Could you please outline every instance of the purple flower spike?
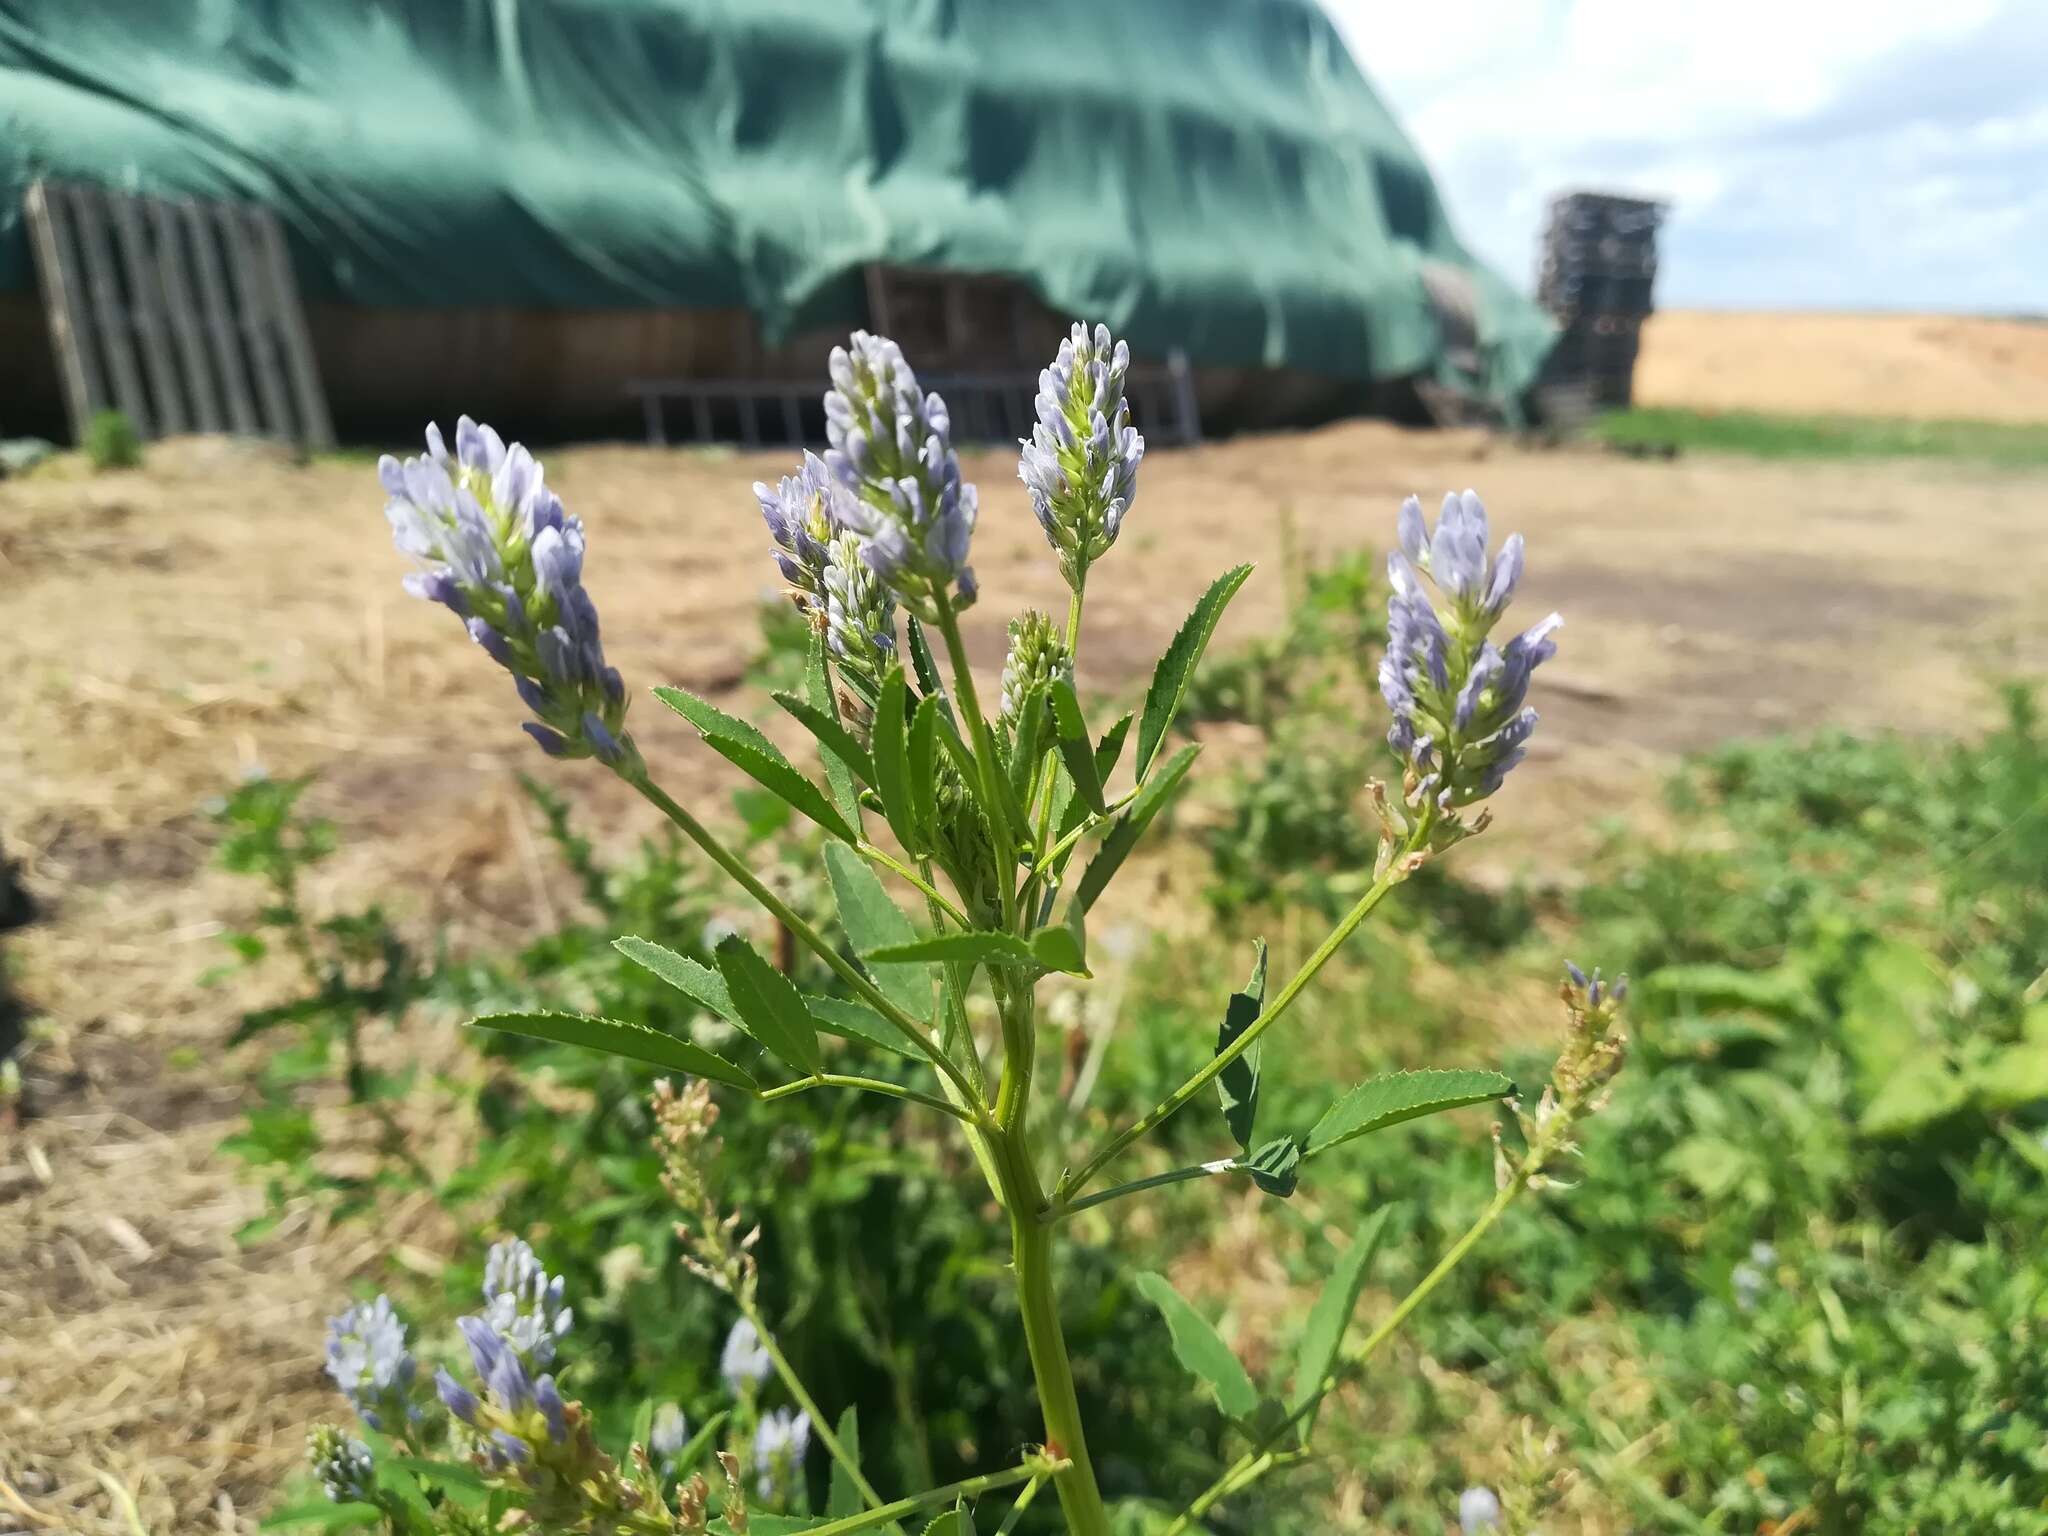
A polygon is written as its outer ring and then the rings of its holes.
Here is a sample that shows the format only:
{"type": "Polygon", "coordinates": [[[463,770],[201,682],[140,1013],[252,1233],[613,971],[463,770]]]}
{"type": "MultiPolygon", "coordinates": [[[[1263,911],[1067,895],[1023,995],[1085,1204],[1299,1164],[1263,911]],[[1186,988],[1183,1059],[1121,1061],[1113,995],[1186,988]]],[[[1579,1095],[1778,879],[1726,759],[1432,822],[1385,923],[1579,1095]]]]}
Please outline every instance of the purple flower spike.
{"type": "Polygon", "coordinates": [[[1446,497],[1436,527],[1430,531],[1416,497],[1405,500],[1397,518],[1398,550],[1387,558],[1390,589],[1387,648],[1379,669],[1380,688],[1392,715],[1388,741],[1407,764],[1409,801],[1431,800],[1446,813],[1492,795],[1523,757],[1537,717],[1525,704],[1531,673],[1557,649],[1551,636],[1563,620],[1554,614],[1499,648],[1487,637],[1520,583],[1525,545],[1519,533],[1508,537],[1497,559],[1488,559],[1488,515],[1479,497],[1470,490],[1446,497]],[[1430,584],[1449,601],[1441,614],[1424,584],[1430,584]]]}
{"type": "Polygon", "coordinates": [[[1084,581],[1087,567],[1114,543],[1135,496],[1137,472],[1145,451],[1145,441],[1132,425],[1123,386],[1131,363],[1128,345],[1114,340],[1105,326],[1076,324],[1039,381],[1032,435],[1021,442],[1019,476],[1030,493],[1034,514],[1058,555],[1063,575],[1077,589],[1084,581]]]}
{"type": "Polygon", "coordinates": [[[850,494],[836,512],[858,536],[869,566],[920,618],[935,619],[941,601],[957,608],[969,605],[975,589],[967,558],[978,511],[977,490],[964,480],[950,436],[950,415],[941,397],[923,392],[900,348],[890,339],[855,331],[848,347],[834,348],[828,363],[832,384],[824,400],[830,449],[822,462],[850,494]]]}
{"type": "Polygon", "coordinates": [[[464,417],[457,426],[453,456],[437,427],[427,428],[427,454],[401,462],[386,455],[377,467],[396,546],[422,566],[405,580],[406,591],[450,609],[465,620],[471,636],[519,685],[520,697],[540,722],[528,732],[551,756],[596,758],[619,768],[636,760],[624,727],[627,697],[616,673],[604,662],[595,607],[582,584],[585,546],[583,527],[546,485],[542,465],[520,444],[507,445],[493,429],[464,417]]]}

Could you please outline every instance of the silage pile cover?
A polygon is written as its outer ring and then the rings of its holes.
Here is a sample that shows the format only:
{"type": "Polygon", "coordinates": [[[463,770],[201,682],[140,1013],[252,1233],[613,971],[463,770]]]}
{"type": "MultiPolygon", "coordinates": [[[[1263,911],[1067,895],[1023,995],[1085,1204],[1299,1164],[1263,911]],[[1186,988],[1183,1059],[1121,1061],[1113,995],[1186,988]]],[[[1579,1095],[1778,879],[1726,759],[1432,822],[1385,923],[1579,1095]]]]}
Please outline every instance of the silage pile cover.
{"type": "Polygon", "coordinates": [[[1182,345],[1199,365],[1285,367],[1358,380],[1443,370],[1442,341],[1417,273],[1423,257],[1471,270],[1478,288],[1487,393],[1503,401],[1526,388],[1550,343],[1549,323],[1458,245],[1423,163],[1310,0],[0,0],[0,292],[33,286],[19,196],[36,175],[80,178],[149,192],[255,198],[283,215],[309,296],[381,306],[751,306],[773,338],[802,325],[858,322],[865,262],[1014,274],[1057,310],[1106,320],[1146,355],[1182,345]]]}

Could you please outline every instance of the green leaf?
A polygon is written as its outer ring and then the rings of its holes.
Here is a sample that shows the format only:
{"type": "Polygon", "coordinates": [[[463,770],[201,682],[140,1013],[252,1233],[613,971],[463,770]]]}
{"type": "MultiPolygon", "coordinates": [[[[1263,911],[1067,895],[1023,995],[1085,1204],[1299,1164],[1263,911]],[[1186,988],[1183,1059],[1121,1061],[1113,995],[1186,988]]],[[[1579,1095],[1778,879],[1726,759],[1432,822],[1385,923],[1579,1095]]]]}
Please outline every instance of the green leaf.
{"type": "Polygon", "coordinates": [[[1254,1184],[1264,1192],[1283,1199],[1291,1197],[1296,1190],[1303,1153],[1303,1143],[1299,1137],[1289,1134],[1269,1142],[1247,1158],[1238,1160],[1234,1166],[1249,1176],[1254,1184]]]}
{"type": "Polygon", "coordinates": [[[1311,1157],[1358,1137],[1410,1119],[1507,1096],[1515,1090],[1511,1080],[1493,1071],[1426,1069],[1377,1077],[1350,1091],[1324,1114],[1309,1134],[1306,1152],[1311,1157]]]}
{"type": "Polygon", "coordinates": [[[832,799],[856,833],[865,835],[854,778],[856,762],[868,757],[858,741],[841,725],[837,700],[833,692],[823,629],[812,627],[806,659],[805,688],[808,701],[827,725],[839,727],[833,740],[818,735],[821,757],[832,799]]]}
{"type": "Polygon", "coordinates": [[[940,698],[942,710],[949,724],[957,724],[923,625],[915,616],[909,616],[906,625],[913,669],[922,696],[940,698]]]}
{"type": "MultiPolygon", "coordinates": [[[[829,1517],[840,1518],[859,1514],[864,1506],[861,1494],[845,1466],[835,1458],[831,1467],[827,1511],[829,1517]]],[[[849,1404],[840,1417],[836,1430],[837,1438],[857,1468],[860,1463],[859,1430],[856,1406],[849,1404]]]]}
{"type": "MultiPolygon", "coordinates": [[[[829,709],[819,707],[815,701],[799,698],[785,691],[777,691],[771,695],[782,708],[806,727],[818,742],[829,780],[833,780],[835,767],[849,774],[846,785],[848,793],[852,793],[852,776],[872,785],[875,771],[871,755],[829,709]]],[[[836,799],[839,785],[833,784],[836,799]]]]}
{"type": "Polygon", "coordinates": [[[769,1051],[807,1076],[821,1072],[823,1064],[816,1036],[816,1027],[793,983],[753,949],[742,936],[729,935],[716,946],[716,958],[743,1027],[769,1051]]]}
{"type": "Polygon", "coordinates": [[[893,833],[906,852],[916,856],[929,848],[916,819],[910,781],[907,729],[908,690],[900,663],[891,667],[882,684],[871,733],[876,774],[874,785],[893,833]]]}
{"type": "Polygon", "coordinates": [[[939,700],[929,695],[919,703],[909,727],[907,749],[908,787],[912,819],[928,847],[935,838],[935,787],[934,758],[939,700]]]}
{"type": "Polygon", "coordinates": [[[1972,1077],[1972,1085],[1980,1103],[1992,1111],[2016,1110],[2037,1102],[2048,1101],[2048,1040],[2030,1039],[2000,1048],[1980,1065],[1972,1077]]]}
{"type": "Polygon", "coordinates": [[[1052,707],[1057,745],[1082,802],[1096,815],[1106,815],[1107,810],[1102,782],[1096,767],[1096,753],[1073,684],[1062,676],[1053,680],[1047,694],[1052,707]]]}
{"type": "Polygon", "coordinates": [[[1042,928],[1033,934],[1030,941],[1030,951],[1035,960],[1047,970],[1085,977],[1092,975],[1087,966],[1085,936],[1082,910],[1071,906],[1063,923],[1042,928]]]}
{"type": "Polygon", "coordinates": [[[1040,739],[1043,733],[1044,698],[1041,692],[1033,691],[1027,694],[1011,733],[1011,744],[1006,767],[1011,796],[1021,803],[1030,789],[1041,752],[1040,739]]]}
{"type": "Polygon", "coordinates": [[[1084,912],[1093,906],[1158,813],[1173,797],[1202,748],[1191,743],[1180,750],[1167,764],[1147,781],[1129,807],[1118,815],[1103,843],[1084,870],[1073,900],[1084,912]]]}
{"type": "MultiPolygon", "coordinates": [[[[1330,1374],[1362,1289],[1370,1263],[1391,1211],[1385,1206],[1370,1216],[1332,1269],[1316,1299],[1298,1345],[1289,1408],[1298,1411],[1321,1397],[1323,1380],[1330,1374]]],[[[1302,1441],[1306,1445],[1313,1418],[1302,1425],[1302,1441]]]]}
{"type": "Polygon", "coordinates": [[[1145,703],[1139,730],[1135,773],[1141,783],[1145,778],[1158,749],[1181,706],[1195,670],[1225,608],[1250,575],[1252,567],[1248,562],[1226,573],[1212,584],[1179,629],[1157,666],[1145,703]]]}
{"type": "Polygon", "coordinates": [[[1163,1275],[1145,1271],[1134,1278],[1139,1291],[1160,1311],[1167,1324],[1176,1356],[1184,1368],[1210,1387],[1225,1415],[1235,1419],[1247,1418],[1258,1405],[1258,1395],[1248,1373],[1211,1325],[1180,1295],[1163,1275]]]}
{"type": "Polygon", "coordinates": [[[556,1012],[529,1012],[486,1015],[470,1021],[472,1026],[591,1050],[709,1079],[753,1092],[757,1090],[756,1080],[743,1069],[686,1040],[634,1023],[556,1012]]]}
{"type": "Polygon", "coordinates": [[[857,1040],[905,1057],[922,1059],[917,1049],[900,1030],[872,1008],[853,1000],[806,994],[804,1000],[816,1026],[821,1030],[843,1039],[857,1040]]]}
{"type": "Polygon", "coordinates": [[[1663,1158],[1661,1166],[1711,1200],[1720,1200],[1761,1170],[1759,1162],[1747,1148],[1719,1136],[1693,1135],[1678,1143],[1663,1158]]]}
{"type": "Polygon", "coordinates": [[[1913,1135],[1961,1110],[1969,1100],[1969,1087],[1962,1077],[1938,1059],[1927,1058],[1908,1062],[1886,1079],[1858,1117],[1857,1128],[1863,1135],[1882,1138],[1901,1138],[1913,1135]]]}
{"type": "MultiPolygon", "coordinates": [[[[1257,1112],[1262,1046],[1256,1044],[1225,1066],[1216,1081],[1226,1123],[1241,1150],[1249,1152],[1257,1112]]],[[[1260,1016],[1266,984],[1267,948],[1263,940],[1258,940],[1254,967],[1245,989],[1230,996],[1217,1039],[1216,1054],[1220,1056],[1240,1038],[1260,1016]]]]}
{"type": "MultiPolygon", "coordinates": [[[[853,850],[830,843],[824,849],[825,862],[842,928],[857,956],[881,948],[915,942],[919,934],[908,916],[896,905],[870,866],[853,850]]],[[[929,1022],[932,1011],[932,976],[928,966],[864,963],[874,983],[889,1000],[913,1018],[929,1022]]]]}
{"type": "Polygon", "coordinates": [[[1800,1022],[1819,1022],[1819,1005],[1810,980],[1802,970],[1787,967],[1751,972],[1717,962],[1664,966],[1646,977],[1642,986],[1649,994],[1667,997],[1701,1011],[1745,1008],[1800,1022]]]}
{"type": "Polygon", "coordinates": [[[1885,1085],[1941,1048],[1951,993],[1946,970],[1937,957],[1913,943],[1889,937],[1871,944],[1863,953],[1859,968],[1842,990],[1840,1036],[1854,1070],[1859,1097],[1873,1102],[1885,1085]]]}
{"type": "MultiPolygon", "coordinates": [[[[1068,964],[1052,964],[1052,960],[1074,961],[1072,931],[1063,927],[1040,930],[1039,939],[1048,934],[1066,934],[1066,938],[1049,940],[1043,953],[1019,936],[1007,932],[989,931],[952,932],[879,948],[861,957],[866,961],[878,963],[922,962],[1005,965],[1044,969],[1069,970],[1068,964]]],[[[1085,970],[1071,970],[1069,974],[1089,975],[1085,970]]]]}
{"type": "MultiPolygon", "coordinates": [[[[650,940],[636,936],[621,936],[613,940],[613,947],[628,958],[728,1022],[738,1025],[741,1021],[735,1009],[725,981],[717,972],[650,940]]],[[[837,849],[841,845],[831,844],[828,849],[837,849]]]]}
{"type": "Polygon", "coordinates": [[[672,687],[655,688],[655,695],[691,722],[712,748],[760,784],[832,834],[850,843],[859,841],[858,834],[812,781],[799,772],[777,748],[753,726],[729,715],[684,690],[672,687]]]}

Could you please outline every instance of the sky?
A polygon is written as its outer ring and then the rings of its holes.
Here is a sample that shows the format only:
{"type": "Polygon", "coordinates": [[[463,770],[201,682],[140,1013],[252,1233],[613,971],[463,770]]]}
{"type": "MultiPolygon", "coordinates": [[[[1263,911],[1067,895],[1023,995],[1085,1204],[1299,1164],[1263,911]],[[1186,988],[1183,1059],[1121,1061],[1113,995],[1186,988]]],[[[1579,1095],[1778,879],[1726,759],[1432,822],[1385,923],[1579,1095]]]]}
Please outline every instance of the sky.
{"type": "Polygon", "coordinates": [[[2040,0],[1721,0],[1711,6],[1639,0],[1323,0],[1358,62],[1421,148],[1467,246],[1524,289],[1531,285],[1546,201],[1556,192],[1579,187],[1654,195],[1673,203],[1660,243],[1660,307],[1876,309],[2048,313],[2048,3],[2040,0]]]}

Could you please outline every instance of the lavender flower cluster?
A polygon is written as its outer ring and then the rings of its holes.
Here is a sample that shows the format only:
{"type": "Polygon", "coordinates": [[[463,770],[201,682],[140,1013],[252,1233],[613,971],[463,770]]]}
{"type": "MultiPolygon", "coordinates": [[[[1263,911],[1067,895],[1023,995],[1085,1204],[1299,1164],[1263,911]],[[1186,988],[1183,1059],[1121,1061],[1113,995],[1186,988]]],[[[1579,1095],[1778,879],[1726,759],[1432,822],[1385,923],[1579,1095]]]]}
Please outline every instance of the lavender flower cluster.
{"type": "MultiPolygon", "coordinates": [[[[577,1522],[592,1509],[640,1507],[659,1495],[659,1484],[630,1488],[596,1445],[582,1406],[566,1399],[549,1367],[574,1321],[560,1276],[551,1276],[531,1247],[520,1239],[495,1243],[486,1259],[481,1311],[457,1319],[469,1369],[461,1375],[444,1366],[434,1372],[434,1394],[448,1419],[432,1421],[413,1395],[417,1370],[403,1323],[385,1296],[350,1308],[329,1322],[328,1372],[366,1424],[418,1455],[425,1430],[446,1422],[481,1470],[500,1486],[521,1490],[537,1529],[586,1528],[577,1522]]],[[[812,1427],[808,1414],[782,1408],[755,1418],[749,1463],[760,1498],[788,1502],[799,1496],[812,1427]]],[[[308,1434],[308,1462],[332,1500],[343,1502],[378,1500],[376,1462],[370,1445],[329,1424],[308,1434]]],[[[772,1353],[750,1319],[736,1321],[721,1351],[720,1374],[750,1415],[760,1386],[774,1370],[772,1353]]],[[[670,1478],[689,1434],[681,1408],[671,1402],[654,1414],[639,1477],[657,1465],[670,1478]]]]}
{"type": "Polygon", "coordinates": [[[1114,543],[1136,492],[1136,476],[1146,445],[1132,424],[1123,388],[1131,361],[1128,346],[1099,324],[1092,330],[1077,322],[1052,364],[1040,374],[1032,436],[1022,442],[1019,473],[1030,494],[1033,510],[1059,558],[1061,569],[1071,588],[1080,589],[1088,566],[1114,543]]]}
{"type": "Polygon", "coordinates": [[[513,675],[519,695],[538,719],[524,726],[544,750],[558,757],[595,757],[615,766],[629,759],[633,747],[623,728],[627,702],[622,679],[604,658],[596,609],[581,582],[585,543],[582,525],[545,485],[542,467],[521,444],[506,445],[496,432],[463,416],[452,456],[437,425],[427,427],[425,455],[401,461],[387,454],[377,465],[395,544],[422,565],[404,584],[412,594],[445,606],[464,620],[472,639],[513,675]]]}
{"type": "Polygon", "coordinates": [[[923,618],[935,618],[941,602],[961,609],[973,603],[977,589],[967,554],[978,511],[976,487],[964,481],[951,438],[951,417],[940,395],[924,393],[898,345],[888,339],[857,330],[849,347],[834,347],[828,365],[833,387],[824,396],[828,441],[827,466],[851,492],[861,552],[874,572],[923,618]]]}
{"type": "Polygon", "coordinates": [[[1506,539],[1497,558],[1490,558],[1487,513],[1477,494],[1469,490],[1446,497],[1436,529],[1428,529],[1419,501],[1410,496],[1399,511],[1397,551],[1389,556],[1390,598],[1387,648],[1379,670],[1380,687],[1394,717],[1388,741],[1408,764],[1408,799],[1446,812],[1491,796],[1522,757],[1538,717],[1525,703],[1531,672],[1557,649],[1550,636],[1564,621],[1555,613],[1499,648],[1488,637],[1513,595],[1523,569],[1523,538],[1517,533],[1506,539]],[[1424,588],[1425,577],[1448,602],[1441,615],[1424,588]]]}
{"type": "Polygon", "coordinates": [[[894,597],[865,553],[867,520],[853,494],[816,454],[806,453],[800,474],[784,477],[774,488],[757,481],[753,489],[778,552],[776,561],[797,606],[819,625],[840,668],[875,688],[896,648],[894,597]]]}

